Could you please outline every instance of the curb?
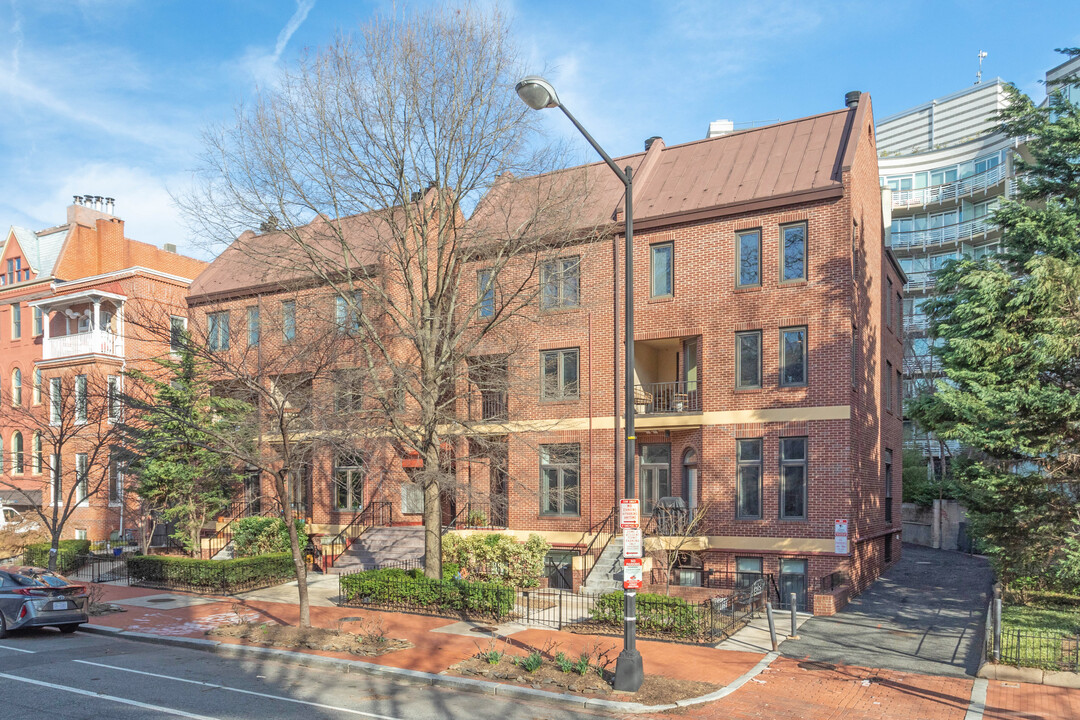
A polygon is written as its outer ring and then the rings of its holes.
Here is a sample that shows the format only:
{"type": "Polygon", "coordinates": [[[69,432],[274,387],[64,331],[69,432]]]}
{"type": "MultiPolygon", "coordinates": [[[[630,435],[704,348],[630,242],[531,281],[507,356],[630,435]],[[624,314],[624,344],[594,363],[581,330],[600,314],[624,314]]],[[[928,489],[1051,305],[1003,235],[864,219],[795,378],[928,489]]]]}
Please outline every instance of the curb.
{"type": "Polygon", "coordinates": [[[775,652],[769,653],[752,668],[730,684],[712,693],[699,697],[680,700],[673,704],[655,705],[590,698],[487,681],[399,668],[363,661],[331,658],[305,653],[196,638],[165,636],[85,623],[79,631],[152,644],[166,645],[204,651],[235,658],[255,657],[268,658],[295,665],[326,668],[345,673],[360,673],[397,679],[413,684],[426,685],[473,693],[536,701],[540,700],[570,707],[622,712],[635,714],[664,711],[718,700],[732,693],[766,668],[780,655],[775,652]]]}

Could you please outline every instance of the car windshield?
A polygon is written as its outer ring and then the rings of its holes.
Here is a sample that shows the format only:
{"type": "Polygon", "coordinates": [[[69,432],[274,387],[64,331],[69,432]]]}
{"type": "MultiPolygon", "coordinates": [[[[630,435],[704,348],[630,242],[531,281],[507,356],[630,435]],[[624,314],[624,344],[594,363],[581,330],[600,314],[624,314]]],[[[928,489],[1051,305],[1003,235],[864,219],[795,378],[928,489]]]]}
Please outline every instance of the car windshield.
{"type": "Polygon", "coordinates": [[[39,586],[46,585],[52,587],[64,587],[70,584],[67,579],[59,575],[53,573],[28,570],[15,575],[16,580],[27,586],[39,586]]]}

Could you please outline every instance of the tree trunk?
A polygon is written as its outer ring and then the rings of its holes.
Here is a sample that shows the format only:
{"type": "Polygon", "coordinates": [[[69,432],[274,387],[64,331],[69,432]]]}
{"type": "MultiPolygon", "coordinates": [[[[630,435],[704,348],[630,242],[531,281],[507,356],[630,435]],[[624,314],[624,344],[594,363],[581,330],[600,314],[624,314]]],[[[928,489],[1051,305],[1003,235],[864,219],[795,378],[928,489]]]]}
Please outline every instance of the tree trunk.
{"type": "Polygon", "coordinates": [[[283,514],[290,540],[290,547],[296,572],[299,603],[299,627],[310,627],[310,613],[308,589],[306,577],[306,564],[303,551],[299,546],[299,539],[285,479],[286,474],[283,470],[274,483],[278,485],[278,496],[281,500],[283,514]]]}
{"type": "Polygon", "coordinates": [[[424,490],[424,528],[425,532],[424,543],[425,554],[424,563],[424,572],[427,577],[435,579],[441,579],[441,538],[442,526],[440,485],[438,481],[438,473],[425,473],[424,490]]]}
{"type": "Polygon", "coordinates": [[[58,550],[60,539],[60,533],[59,529],[55,529],[51,534],[51,544],[49,553],[48,568],[49,572],[56,572],[58,567],[58,550]]]}

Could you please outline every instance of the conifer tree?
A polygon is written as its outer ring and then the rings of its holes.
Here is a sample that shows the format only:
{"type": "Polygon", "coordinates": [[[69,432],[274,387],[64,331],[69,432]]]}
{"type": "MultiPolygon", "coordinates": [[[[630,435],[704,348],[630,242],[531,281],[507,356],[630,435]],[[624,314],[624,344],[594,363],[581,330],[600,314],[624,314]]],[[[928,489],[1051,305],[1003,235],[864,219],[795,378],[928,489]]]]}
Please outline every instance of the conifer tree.
{"type": "MultiPolygon", "coordinates": [[[[937,294],[926,305],[935,335],[944,341],[936,350],[944,374],[933,391],[914,402],[911,414],[921,425],[943,438],[959,440],[973,451],[956,467],[958,479],[963,483],[975,533],[984,541],[1004,582],[1019,589],[1038,586],[1080,586],[1080,364],[1080,109],[1060,92],[1077,81],[1072,78],[1050,90],[1051,101],[1041,108],[1014,86],[1008,87],[1009,103],[999,116],[1006,134],[1023,142],[1016,167],[1021,174],[1018,197],[1004,201],[993,217],[1002,232],[1002,252],[995,256],[950,262],[937,276],[937,294]]],[[[1060,51],[1076,57],[1080,48],[1060,51]]]]}

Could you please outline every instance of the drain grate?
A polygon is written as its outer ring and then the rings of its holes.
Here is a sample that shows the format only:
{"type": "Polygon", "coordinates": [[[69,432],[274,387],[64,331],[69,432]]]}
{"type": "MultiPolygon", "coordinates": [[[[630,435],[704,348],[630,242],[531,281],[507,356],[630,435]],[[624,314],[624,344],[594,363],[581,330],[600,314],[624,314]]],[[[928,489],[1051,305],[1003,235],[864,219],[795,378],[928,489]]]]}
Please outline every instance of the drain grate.
{"type": "Polygon", "coordinates": [[[496,627],[488,626],[478,626],[470,629],[470,632],[485,634],[494,634],[498,631],[496,627]]]}
{"type": "Polygon", "coordinates": [[[816,661],[806,661],[798,663],[798,667],[805,670],[823,670],[828,671],[835,670],[836,666],[828,662],[816,661]]]}
{"type": "Polygon", "coordinates": [[[169,603],[176,601],[172,598],[150,598],[145,601],[151,603],[169,603]]]}

